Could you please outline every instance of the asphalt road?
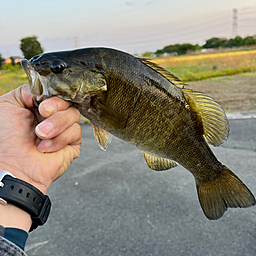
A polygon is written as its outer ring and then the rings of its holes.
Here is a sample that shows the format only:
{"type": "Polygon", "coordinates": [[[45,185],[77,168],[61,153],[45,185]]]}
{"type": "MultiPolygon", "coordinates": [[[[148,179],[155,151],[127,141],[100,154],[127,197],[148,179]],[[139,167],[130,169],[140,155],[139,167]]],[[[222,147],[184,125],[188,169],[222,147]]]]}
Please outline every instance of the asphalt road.
{"type": "MultiPolygon", "coordinates": [[[[199,205],[193,177],[189,172],[180,166],[165,172],[154,172],[148,168],[140,151],[134,147],[120,140],[114,138],[106,153],[101,150],[94,139],[90,125],[84,123],[82,127],[83,133],[83,142],[80,158],[74,161],[65,175],[52,186],[48,193],[53,205],[49,220],[46,225],[31,233],[28,240],[26,248],[28,255],[53,255],[60,256],[65,255],[116,256],[120,255],[139,256],[166,256],[170,255],[177,256],[198,256],[227,256],[240,255],[247,256],[256,255],[256,207],[244,209],[229,209],[220,220],[212,221],[206,219],[199,205]]],[[[217,148],[212,148],[219,160],[236,173],[256,196],[256,119],[242,119],[240,120],[230,120],[231,131],[229,140],[217,148]]]]}

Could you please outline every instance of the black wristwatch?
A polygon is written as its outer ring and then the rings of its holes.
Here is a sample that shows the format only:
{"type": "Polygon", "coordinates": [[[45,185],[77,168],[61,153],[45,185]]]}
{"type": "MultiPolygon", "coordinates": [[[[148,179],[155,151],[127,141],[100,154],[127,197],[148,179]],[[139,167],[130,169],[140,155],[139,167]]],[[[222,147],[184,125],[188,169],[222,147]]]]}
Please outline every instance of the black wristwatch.
{"type": "Polygon", "coordinates": [[[0,173],[0,204],[4,205],[8,203],[12,204],[22,209],[30,214],[32,219],[32,225],[29,231],[30,232],[38,227],[42,225],[46,222],[50,212],[51,204],[49,197],[30,184],[24,181],[14,177],[11,173],[5,171],[0,173]]]}

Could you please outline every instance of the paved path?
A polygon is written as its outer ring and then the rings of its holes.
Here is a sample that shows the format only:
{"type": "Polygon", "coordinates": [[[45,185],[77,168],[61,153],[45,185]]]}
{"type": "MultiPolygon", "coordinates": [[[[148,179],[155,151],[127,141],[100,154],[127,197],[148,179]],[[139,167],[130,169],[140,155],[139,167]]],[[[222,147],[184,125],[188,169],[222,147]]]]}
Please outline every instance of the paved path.
{"type": "MultiPolygon", "coordinates": [[[[46,225],[31,233],[27,245],[27,254],[32,255],[53,255],[60,256],[64,255],[115,256],[150,256],[169,256],[190,256],[231,256],[235,255],[256,256],[256,207],[245,209],[229,209],[219,221],[210,221],[205,218],[198,201],[193,177],[190,173],[180,166],[168,171],[159,173],[150,170],[145,163],[142,155],[139,150],[118,139],[114,138],[106,153],[100,150],[93,137],[90,125],[84,123],[82,127],[83,133],[83,141],[81,155],[70,167],[67,173],[50,188],[49,195],[53,204],[51,215],[46,225]]],[[[229,140],[219,147],[213,149],[219,160],[232,169],[252,191],[256,196],[256,119],[230,119],[231,131],[229,140]]]]}

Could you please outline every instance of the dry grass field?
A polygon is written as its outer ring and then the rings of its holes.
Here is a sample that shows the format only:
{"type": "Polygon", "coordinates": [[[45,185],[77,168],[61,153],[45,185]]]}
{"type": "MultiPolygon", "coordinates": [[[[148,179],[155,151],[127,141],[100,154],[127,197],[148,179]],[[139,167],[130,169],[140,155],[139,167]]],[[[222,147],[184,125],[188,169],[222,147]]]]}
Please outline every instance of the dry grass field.
{"type": "Polygon", "coordinates": [[[256,50],[249,51],[243,51],[219,53],[206,54],[190,56],[170,56],[159,58],[154,60],[157,64],[169,70],[177,76],[184,81],[191,81],[200,80],[212,77],[227,75],[239,74],[240,73],[256,71],[256,50]]]}

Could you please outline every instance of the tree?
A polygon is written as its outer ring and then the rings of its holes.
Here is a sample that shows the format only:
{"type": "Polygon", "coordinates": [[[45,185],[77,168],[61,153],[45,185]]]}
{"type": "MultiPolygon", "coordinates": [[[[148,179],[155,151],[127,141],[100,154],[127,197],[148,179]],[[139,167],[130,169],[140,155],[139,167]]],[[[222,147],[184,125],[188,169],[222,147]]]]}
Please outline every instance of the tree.
{"type": "Polygon", "coordinates": [[[214,37],[213,38],[206,40],[206,42],[203,46],[203,48],[216,48],[223,47],[227,44],[228,40],[226,38],[222,38],[214,37]]]}
{"type": "Polygon", "coordinates": [[[15,66],[15,61],[13,57],[11,56],[10,58],[12,66],[15,66]]]}
{"type": "Polygon", "coordinates": [[[147,58],[153,57],[152,56],[152,52],[148,51],[144,53],[143,52],[142,57],[147,58]]]}
{"type": "Polygon", "coordinates": [[[158,49],[155,53],[157,55],[158,55],[166,53],[171,54],[178,54],[177,51],[178,53],[178,49],[180,45],[178,44],[174,44],[176,45],[170,45],[166,46],[162,49],[158,49]]]}
{"type": "Polygon", "coordinates": [[[43,48],[41,46],[40,41],[39,43],[36,36],[31,36],[33,37],[28,37],[21,39],[21,41],[20,48],[23,53],[24,57],[27,59],[29,59],[36,55],[43,53],[43,48]]]}
{"type": "Polygon", "coordinates": [[[3,58],[2,57],[0,53],[0,69],[2,65],[2,64],[5,59],[3,58]]]}
{"type": "Polygon", "coordinates": [[[256,36],[248,36],[243,39],[243,44],[247,46],[254,45],[256,45],[256,36]]]}
{"type": "Polygon", "coordinates": [[[195,51],[196,49],[195,45],[189,44],[190,43],[187,43],[179,45],[177,52],[179,55],[186,54],[188,50],[189,51],[195,51]]]}
{"type": "Polygon", "coordinates": [[[163,48],[163,52],[171,54],[174,54],[178,52],[178,47],[179,49],[180,44],[176,44],[174,45],[170,45],[166,46],[163,48]]]}
{"type": "Polygon", "coordinates": [[[234,38],[229,39],[226,45],[225,46],[225,47],[229,47],[229,48],[242,46],[244,43],[244,41],[242,37],[238,36],[237,36],[234,38]]]}

